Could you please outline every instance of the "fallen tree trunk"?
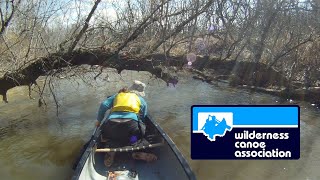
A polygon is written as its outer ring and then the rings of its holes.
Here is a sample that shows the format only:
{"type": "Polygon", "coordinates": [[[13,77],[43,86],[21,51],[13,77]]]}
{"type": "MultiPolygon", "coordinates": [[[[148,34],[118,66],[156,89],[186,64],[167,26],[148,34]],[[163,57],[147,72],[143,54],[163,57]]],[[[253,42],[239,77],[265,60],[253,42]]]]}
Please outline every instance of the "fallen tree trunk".
{"type": "MultiPolygon", "coordinates": [[[[36,81],[39,76],[52,75],[53,70],[57,70],[69,66],[74,66],[86,64],[89,65],[98,65],[104,67],[115,68],[119,73],[123,70],[147,71],[153,74],[157,77],[160,78],[166,82],[168,82],[174,77],[168,72],[163,72],[164,68],[162,64],[161,60],[156,60],[151,57],[153,56],[139,58],[132,56],[123,55],[111,52],[107,52],[96,49],[98,50],[86,51],[79,50],[68,53],[61,54],[57,53],[49,55],[49,56],[37,59],[36,61],[23,68],[14,72],[7,73],[0,78],[0,94],[3,98],[3,101],[8,102],[6,94],[8,90],[17,86],[31,86],[32,84],[36,84],[36,81]]],[[[182,61],[178,58],[170,58],[170,66],[177,66],[177,61],[182,61]]]]}

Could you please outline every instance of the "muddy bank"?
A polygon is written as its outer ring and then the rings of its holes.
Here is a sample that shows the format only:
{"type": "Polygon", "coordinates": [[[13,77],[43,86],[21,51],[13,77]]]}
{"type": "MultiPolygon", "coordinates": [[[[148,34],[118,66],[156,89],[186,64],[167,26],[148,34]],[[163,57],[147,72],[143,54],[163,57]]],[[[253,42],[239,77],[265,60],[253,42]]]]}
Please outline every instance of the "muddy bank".
{"type": "Polygon", "coordinates": [[[222,61],[217,58],[197,57],[197,59],[192,65],[192,67],[186,68],[190,71],[195,74],[193,78],[209,83],[221,82],[228,83],[230,86],[249,89],[253,91],[266,93],[283,97],[284,98],[298,100],[308,101],[314,104],[320,105],[320,88],[317,84],[306,85],[306,84],[301,77],[297,80],[294,78],[290,81],[284,74],[272,68],[270,68],[266,65],[261,63],[257,64],[250,62],[227,60],[222,61]]]}
{"type": "MultiPolygon", "coordinates": [[[[182,56],[174,57],[167,57],[161,54],[157,54],[149,57],[155,63],[162,64],[168,67],[169,72],[173,72],[168,74],[173,74],[177,71],[184,69],[194,74],[193,78],[209,83],[214,84],[221,82],[229,84],[230,86],[249,89],[253,91],[266,93],[283,97],[283,98],[308,101],[314,104],[320,105],[320,85],[312,84],[307,85],[304,81],[304,77],[294,77],[289,80],[284,73],[268,67],[267,65],[261,63],[257,64],[252,62],[245,61],[225,60],[221,60],[218,58],[213,58],[197,56],[196,61],[193,62],[191,67],[187,65],[187,58],[182,56]]],[[[171,76],[167,82],[175,84],[179,81],[175,79],[176,78],[171,76]]]]}

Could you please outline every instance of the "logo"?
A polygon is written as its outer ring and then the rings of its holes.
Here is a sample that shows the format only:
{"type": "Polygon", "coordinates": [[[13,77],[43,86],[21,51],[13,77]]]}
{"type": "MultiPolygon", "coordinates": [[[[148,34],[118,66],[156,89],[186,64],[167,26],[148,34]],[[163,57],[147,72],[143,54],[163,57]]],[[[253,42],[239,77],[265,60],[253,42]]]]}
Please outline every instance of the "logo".
{"type": "Polygon", "coordinates": [[[230,131],[232,130],[233,120],[233,113],[231,112],[225,112],[227,113],[221,112],[220,113],[214,112],[210,112],[208,113],[198,113],[198,126],[197,130],[193,130],[193,133],[202,133],[207,137],[209,141],[215,141],[215,140],[217,136],[222,137],[225,135],[226,131],[230,131]]]}
{"type": "Polygon", "coordinates": [[[192,120],[191,127],[191,158],[194,159],[300,159],[300,110],[299,106],[293,105],[276,106],[268,105],[252,105],[248,106],[240,105],[228,105],[220,106],[214,105],[210,106],[206,105],[194,105],[191,109],[191,116],[192,120]]]}

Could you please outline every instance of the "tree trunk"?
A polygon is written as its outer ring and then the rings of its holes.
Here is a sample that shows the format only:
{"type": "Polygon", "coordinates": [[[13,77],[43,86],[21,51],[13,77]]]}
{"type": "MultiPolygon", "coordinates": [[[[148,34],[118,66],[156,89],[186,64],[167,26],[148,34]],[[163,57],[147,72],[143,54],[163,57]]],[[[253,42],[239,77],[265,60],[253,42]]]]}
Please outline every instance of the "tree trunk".
{"type": "MultiPolygon", "coordinates": [[[[173,77],[170,72],[166,73],[162,71],[161,60],[153,61],[149,61],[153,57],[148,57],[136,59],[135,57],[131,57],[118,55],[108,52],[102,52],[101,50],[87,51],[82,51],[78,50],[71,53],[57,54],[59,53],[52,54],[47,57],[39,59],[28,66],[15,72],[7,73],[2,77],[0,79],[0,95],[2,95],[5,102],[7,102],[6,94],[8,90],[17,86],[29,86],[36,83],[36,79],[40,76],[44,76],[50,74],[54,70],[60,69],[66,67],[76,66],[84,64],[93,65],[98,65],[106,67],[115,68],[119,73],[123,70],[147,71],[153,74],[157,77],[162,79],[167,82],[173,77]]],[[[171,57],[171,66],[175,66],[179,65],[181,61],[181,57],[171,57]]]]}

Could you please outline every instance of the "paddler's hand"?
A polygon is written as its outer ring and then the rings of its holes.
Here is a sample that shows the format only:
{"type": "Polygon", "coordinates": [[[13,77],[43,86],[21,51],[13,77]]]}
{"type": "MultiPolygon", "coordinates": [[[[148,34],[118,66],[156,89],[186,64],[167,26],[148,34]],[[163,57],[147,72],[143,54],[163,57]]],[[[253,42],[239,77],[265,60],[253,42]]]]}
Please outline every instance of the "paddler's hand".
{"type": "Polygon", "coordinates": [[[95,125],[97,126],[95,127],[99,127],[100,125],[100,121],[96,121],[95,125]]]}

